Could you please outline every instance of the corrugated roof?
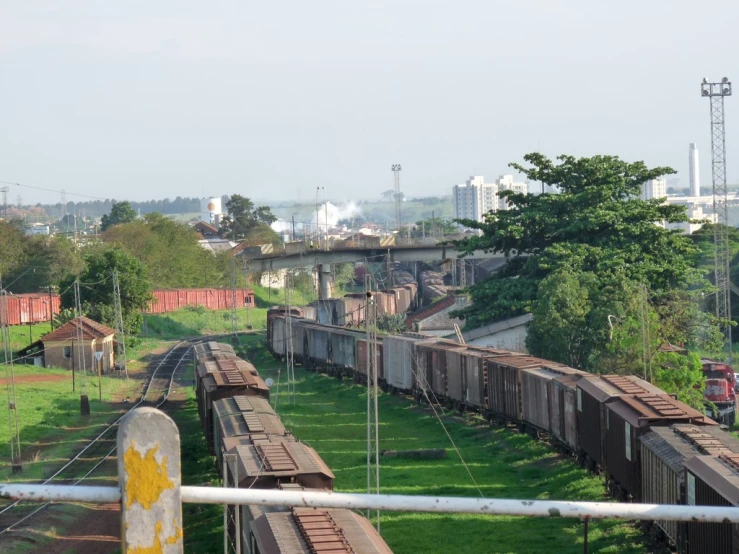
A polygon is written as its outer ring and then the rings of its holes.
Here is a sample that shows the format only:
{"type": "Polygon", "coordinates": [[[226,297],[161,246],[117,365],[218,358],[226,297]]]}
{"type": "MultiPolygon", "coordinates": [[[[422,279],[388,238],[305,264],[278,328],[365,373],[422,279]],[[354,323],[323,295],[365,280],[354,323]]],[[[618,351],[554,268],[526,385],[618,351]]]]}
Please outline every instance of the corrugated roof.
{"type": "Polygon", "coordinates": [[[418,321],[422,321],[449,308],[453,307],[455,304],[455,298],[453,295],[449,295],[424,310],[417,313],[406,318],[406,326],[409,330],[413,330],[413,322],[418,321]]]}
{"type": "Polygon", "coordinates": [[[709,456],[697,456],[685,462],[685,468],[699,478],[730,503],[735,506],[739,506],[739,473],[736,467],[733,463],[728,463],[719,457],[709,456]]]}
{"type": "Polygon", "coordinates": [[[601,402],[611,398],[629,394],[641,393],[648,394],[666,394],[661,389],[635,376],[607,375],[590,375],[579,380],[577,386],[601,402]]]}
{"type": "Polygon", "coordinates": [[[622,395],[607,405],[607,409],[611,410],[636,427],[642,427],[659,420],[681,420],[686,423],[697,423],[708,426],[717,424],[700,412],[666,394],[657,395],[651,394],[639,394],[637,395],[622,395]]]}
{"type": "Polygon", "coordinates": [[[355,552],[348,543],[342,531],[334,521],[328,511],[305,508],[293,508],[292,515],[300,534],[311,553],[318,553],[322,552],[355,554],[355,552]]]}
{"type": "Polygon", "coordinates": [[[100,323],[94,321],[84,316],[80,317],[67,322],[52,332],[45,335],[41,338],[41,342],[62,341],[79,338],[78,332],[80,332],[84,340],[89,340],[114,336],[116,331],[100,323]]]}

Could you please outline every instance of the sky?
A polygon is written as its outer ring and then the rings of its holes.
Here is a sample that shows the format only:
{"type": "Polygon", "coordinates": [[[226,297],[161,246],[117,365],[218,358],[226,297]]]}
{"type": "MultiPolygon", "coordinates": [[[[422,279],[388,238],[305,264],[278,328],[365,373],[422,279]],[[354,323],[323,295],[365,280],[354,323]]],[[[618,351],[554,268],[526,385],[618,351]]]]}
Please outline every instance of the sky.
{"type": "MultiPolygon", "coordinates": [[[[314,200],[317,186],[323,186],[332,201],[376,198],[393,185],[392,164],[402,164],[401,187],[407,196],[442,195],[471,175],[485,175],[490,182],[526,153],[538,150],[550,156],[610,154],[678,170],[682,185],[688,186],[688,143],[699,143],[702,183],[710,184],[710,125],[708,100],[699,96],[701,79],[739,78],[737,67],[739,3],[730,1],[624,0],[618,3],[583,0],[373,0],[361,3],[342,0],[142,1],[26,0],[0,3],[0,181],[67,191],[67,200],[85,200],[79,195],[134,200],[238,193],[261,201],[314,200]]],[[[739,98],[726,99],[728,178],[739,183],[739,98]]],[[[23,203],[58,203],[60,194],[12,185],[9,199],[22,195],[23,203]]]]}

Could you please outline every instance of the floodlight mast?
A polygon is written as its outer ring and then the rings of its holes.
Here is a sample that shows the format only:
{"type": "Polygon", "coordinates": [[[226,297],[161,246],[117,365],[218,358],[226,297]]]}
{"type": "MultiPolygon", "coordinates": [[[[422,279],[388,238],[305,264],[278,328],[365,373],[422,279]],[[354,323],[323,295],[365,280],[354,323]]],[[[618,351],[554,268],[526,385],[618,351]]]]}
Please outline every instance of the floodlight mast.
{"type": "Polygon", "coordinates": [[[727,322],[731,319],[730,276],[730,250],[728,230],[728,191],[726,175],[725,116],[724,97],[732,95],[732,84],[725,76],[720,82],[709,82],[704,77],[701,87],[701,96],[710,98],[713,206],[716,217],[714,228],[714,268],[716,289],[716,316],[725,322],[721,326],[728,345],[728,363],[732,364],[732,335],[731,326],[727,322]]]}

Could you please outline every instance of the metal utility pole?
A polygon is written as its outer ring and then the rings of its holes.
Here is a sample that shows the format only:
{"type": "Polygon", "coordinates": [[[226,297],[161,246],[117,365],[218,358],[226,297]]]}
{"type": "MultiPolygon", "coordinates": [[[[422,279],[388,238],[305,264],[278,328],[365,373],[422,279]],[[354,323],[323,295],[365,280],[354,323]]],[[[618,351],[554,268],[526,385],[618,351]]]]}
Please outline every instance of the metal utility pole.
{"type": "Polygon", "coordinates": [[[61,189],[61,214],[62,220],[67,214],[67,208],[66,193],[65,189],[61,189]]]}
{"type": "MultiPolygon", "coordinates": [[[[712,163],[713,204],[716,221],[714,228],[714,249],[716,296],[716,314],[718,318],[728,321],[731,317],[730,280],[730,249],[728,231],[728,191],[726,177],[725,112],[724,107],[724,97],[732,95],[732,88],[728,78],[724,77],[720,82],[709,82],[704,77],[701,87],[701,95],[710,99],[712,163]]],[[[732,334],[730,325],[724,324],[722,329],[729,346],[728,355],[728,363],[732,364],[732,334]]]]}
{"type": "Polygon", "coordinates": [[[400,182],[400,178],[401,164],[394,164],[391,166],[391,170],[394,174],[394,185],[395,207],[395,219],[396,229],[400,230],[401,226],[401,201],[400,182]]]}
{"type": "Polygon", "coordinates": [[[17,402],[14,375],[13,355],[10,340],[9,323],[7,297],[7,291],[3,290],[1,277],[0,280],[0,331],[4,356],[5,373],[7,400],[9,432],[8,441],[10,445],[11,457],[11,465],[13,474],[22,472],[22,462],[20,442],[20,433],[17,409],[17,402]]]}
{"type": "Polygon", "coordinates": [[[112,277],[113,283],[114,313],[116,337],[118,346],[117,351],[117,355],[122,356],[123,364],[123,369],[126,377],[128,380],[127,363],[126,350],[125,335],[122,312],[122,308],[120,296],[120,291],[119,276],[117,271],[114,271],[112,277]]]}
{"type": "Polygon", "coordinates": [[[237,310],[237,291],[236,293],[237,284],[236,261],[235,256],[232,255],[230,265],[231,303],[232,304],[231,317],[232,332],[236,340],[239,341],[238,330],[239,324],[237,310]]]}
{"type": "MultiPolygon", "coordinates": [[[[372,293],[372,280],[371,275],[367,274],[365,282],[366,296],[365,314],[367,351],[366,355],[367,383],[367,493],[380,494],[379,436],[378,388],[377,329],[377,307],[375,299],[372,293]]],[[[378,532],[380,531],[380,514],[378,509],[376,513],[377,520],[376,524],[378,532]]],[[[369,511],[366,516],[370,517],[369,511]]]]}
{"type": "Polygon", "coordinates": [[[7,198],[9,191],[9,187],[7,186],[0,186],[0,193],[2,193],[3,199],[3,219],[7,221],[7,213],[8,209],[7,198]]]}

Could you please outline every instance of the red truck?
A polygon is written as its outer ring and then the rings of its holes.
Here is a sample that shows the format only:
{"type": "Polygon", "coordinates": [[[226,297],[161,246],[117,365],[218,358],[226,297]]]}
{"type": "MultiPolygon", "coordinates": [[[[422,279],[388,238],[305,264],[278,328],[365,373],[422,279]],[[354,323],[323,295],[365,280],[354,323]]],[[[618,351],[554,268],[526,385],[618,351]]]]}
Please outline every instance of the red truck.
{"type": "Polygon", "coordinates": [[[733,368],[725,363],[703,359],[702,368],[706,381],[706,388],[704,392],[705,399],[713,404],[715,410],[709,405],[706,412],[708,416],[720,423],[732,426],[736,419],[736,405],[735,376],[733,368]]]}

